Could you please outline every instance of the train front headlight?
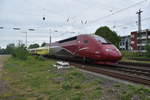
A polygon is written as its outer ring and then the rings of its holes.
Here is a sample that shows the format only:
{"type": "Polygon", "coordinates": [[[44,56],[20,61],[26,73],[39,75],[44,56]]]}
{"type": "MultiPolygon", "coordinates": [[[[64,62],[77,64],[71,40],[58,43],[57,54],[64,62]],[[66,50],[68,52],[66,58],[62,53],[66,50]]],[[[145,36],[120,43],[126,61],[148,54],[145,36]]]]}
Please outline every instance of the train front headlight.
{"type": "Polygon", "coordinates": [[[108,48],[106,49],[105,50],[105,51],[110,52],[114,51],[113,50],[109,48],[108,48]]]}

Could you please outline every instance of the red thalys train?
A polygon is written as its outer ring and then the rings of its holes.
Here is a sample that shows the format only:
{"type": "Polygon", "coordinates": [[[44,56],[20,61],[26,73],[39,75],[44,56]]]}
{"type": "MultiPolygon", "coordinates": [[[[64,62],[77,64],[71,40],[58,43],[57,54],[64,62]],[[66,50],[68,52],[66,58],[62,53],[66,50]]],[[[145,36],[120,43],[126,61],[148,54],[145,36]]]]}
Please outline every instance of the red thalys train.
{"type": "Polygon", "coordinates": [[[122,55],[118,49],[112,44],[108,41],[102,37],[95,35],[83,34],[81,35],[75,36],[67,39],[61,40],[51,44],[50,47],[39,48],[35,49],[31,49],[29,50],[30,52],[31,53],[43,55],[48,55],[66,59],[75,59],[87,61],[90,61],[94,63],[101,64],[110,64],[115,63],[121,59],[122,57],[122,55]]]}
{"type": "Polygon", "coordinates": [[[74,58],[82,58],[84,60],[92,61],[92,62],[100,64],[108,64],[115,63],[121,59],[122,57],[122,55],[120,51],[110,42],[102,37],[95,35],[84,34],[76,36],[70,38],[55,42],[56,43],[52,43],[50,48],[51,52],[50,55],[57,56],[55,57],[74,58]]]}

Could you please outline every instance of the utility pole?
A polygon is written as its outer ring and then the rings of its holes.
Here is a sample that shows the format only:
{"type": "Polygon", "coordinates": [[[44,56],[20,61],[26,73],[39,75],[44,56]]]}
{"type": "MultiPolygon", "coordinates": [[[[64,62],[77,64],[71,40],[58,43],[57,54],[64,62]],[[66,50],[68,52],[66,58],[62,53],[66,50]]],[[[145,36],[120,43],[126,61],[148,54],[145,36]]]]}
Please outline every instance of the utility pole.
{"type": "Polygon", "coordinates": [[[141,43],[142,45],[142,41],[141,38],[142,40],[141,35],[141,14],[143,11],[142,12],[140,8],[139,11],[138,10],[136,14],[138,14],[138,30],[139,42],[140,46],[139,44],[139,50],[141,53],[142,48],[141,43]]]}
{"type": "Polygon", "coordinates": [[[27,32],[25,32],[26,36],[26,49],[27,47],[27,32]]]}
{"type": "Polygon", "coordinates": [[[51,41],[51,29],[49,30],[50,32],[49,43],[49,53],[50,55],[50,51],[51,41]]]}

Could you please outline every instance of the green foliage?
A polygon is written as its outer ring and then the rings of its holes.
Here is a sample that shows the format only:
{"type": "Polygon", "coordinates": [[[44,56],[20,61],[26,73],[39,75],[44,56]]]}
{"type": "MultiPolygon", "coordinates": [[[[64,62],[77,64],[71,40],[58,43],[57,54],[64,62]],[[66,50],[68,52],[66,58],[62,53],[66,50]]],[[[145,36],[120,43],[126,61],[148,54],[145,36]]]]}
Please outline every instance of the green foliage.
{"type": "Polygon", "coordinates": [[[145,48],[146,52],[146,56],[149,57],[150,57],[150,45],[146,45],[145,48]]]}
{"type": "Polygon", "coordinates": [[[121,95],[121,100],[133,100],[133,99],[136,95],[139,99],[140,100],[149,100],[148,94],[149,96],[150,94],[150,90],[145,88],[141,86],[136,87],[131,85],[128,85],[127,89],[125,90],[127,91],[123,91],[123,93],[121,95]],[[146,95],[147,95],[147,96],[146,97],[146,95]]]}
{"type": "Polygon", "coordinates": [[[6,51],[10,54],[12,54],[15,48],[15,44],[11,43],[12,44],[8,44],[6,48],[6,51]]]}
{"type": "Polygon", "coordinates": [[[73,87],[76,89],[80,89],[81,88],[81,84],[78,82],[74,82],[73,87]]]}
{"type": "Polygon", "coordinates": [[[123,56],[123,57],[130,58],[139,57],[140,56],[139,52],[135,52],[125,51],[121,51],[121,52],[123,56]]]}
{"type": "Polygon", "coordinates": [[[8,51],[7,50],[2,48],[2,50],[0,47],[0,54],[8,54],[8,51]]]}
{"type": "Polygon", "coordinates": [[[65,81],[62,85],[62,88],[66,90],[73,88],[72,87],[71,83],[69,81],[65,81]]]}
{"type": "Polygon", "coordinates": [[[101,36],[110,41],[115,45],[118,47],[119,46],[120,38],[115,31],[112,31],[109,27],[105,26],[98,28],[95,33],[97,35],[101,36]]]}
{"type": "Polygon", "coordinates": [[[26,60],[28,56],[28,51],[27,51],[25,46],[24,45],[20,45],[22,46],[19,46],[14,49],[13,56],[18,58],[22,60],[26,60]]]}
{"type": "Polygon", "coordinates": [[[85,94],[81,92],[76,92],[71,98],[71,100],[82,100],[82,98],[85,94]]]}
{"type": "Polygon", "coordinates": [[[46,45],[46,43],[44,41],[41,45],[41,47],[47,46],[46,45]]]}
{"type": "MultiPolygon", "coordinates": [[[[91,100],[97,100],[101,97],[100,93],[101,89],[95,88],[100,86],[99,82],[94,80],[96,78],[94,77],[90,78],[85,75],[74,68],[66,69],[58,69],[52,66],[55,64],[55,61],[47,59],[43,60],[41,60],[36,57],[29,56],[27,60],[21,60],[13,57],[9,59],[7,63],[4,68],[5,74],[3,75],[3,79],[8,81],[9,82],[11,87],[10,88],[9,93],[11,95],[7,95],[7,97],[15,96],[16,98],[10,100],[36,100],[40,99],[51,100],[84,100],[82,99],[91,100]],[[60,82],[55,82],[53,81],[58,81],[60,82]]],[[[5,98],[4,95],[0,94],[0,97],[5,98]]]]}
{"type": "Polygon", "coordinates": [[[44,61],[46,59],[42,56],[36,56],[37,59],[41,61],[44,61]]]}
{"type": "Polygon", "coordinates": [[[40,47],[39,44],[35,43],[36,44],[32,44],[28,47],[29,49],[36,48],[40,47]]]}
{"type": "Polygon", "coordinates": [[[26,48],[24,44],[20,44],[17,46],[14,45],[16,44],[8,44],[6,48],[6,51],[14,57],[15,57],[22,60],[26,60],[28,56],[28,50],[27,52],[26,48]]]}

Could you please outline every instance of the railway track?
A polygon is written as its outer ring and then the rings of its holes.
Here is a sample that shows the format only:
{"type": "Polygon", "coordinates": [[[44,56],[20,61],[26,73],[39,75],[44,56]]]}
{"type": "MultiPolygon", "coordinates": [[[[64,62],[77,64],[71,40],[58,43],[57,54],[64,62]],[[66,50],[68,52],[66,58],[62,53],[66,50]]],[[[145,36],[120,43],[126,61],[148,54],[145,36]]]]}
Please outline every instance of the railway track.
{"type": "Polygon", "coordinates": [[[89,71],[98,73],[106,75],[120,79],[129,81],[137,83],[146,85],[150,86],[150,67],[146,66],[136,66],[135,62],[134,65],[130,64],[120,64],[120,63],[112,65],[103,65],[91,64],[93,63],[89,64],[85,63],[74,60],[70,60],[66,59],[67,60],[57,58],[53,58],[53,59],[58,60],[66,61],[70,62],[70,64],[78,68],[89,71]]]}
{"type": "Polygon", "coordinates": [[[125,65],[131,65],[141,67],[145,67],[150,68],[150,63],[145,63],[139,62],[141,63],[137,62],[131,62],[121,61],[117,63],[125,65]]]}
{"type": "MultiPolygon", "coordinates": [[[[123,72],[132,73],[130,74],[135,74],[145,77],[150,78],[150,68],[144,67],[142,67],[130,65],[116,64],[115,65],[111,65],[111,68],[110,66],[108,67],[112,69],[115,70],[113,69],[118,70],[123,72]]],[[[106,66],[106,68],[107,68],[107,67],[106,66]]]]}
{"type": "Polygon", "coordinates": [[[89,71],[98,73],[106,75],[117,78],[125,80],[130,81],[137,83],[138,83],[150,86],[150,69],[141,68],[134,66],[130,67],[132,66],[127,66],[120,64],[105,66],[107,65],[93,65],[74,63],[70,63],[73,65],[78,68],[89,71]]]}

